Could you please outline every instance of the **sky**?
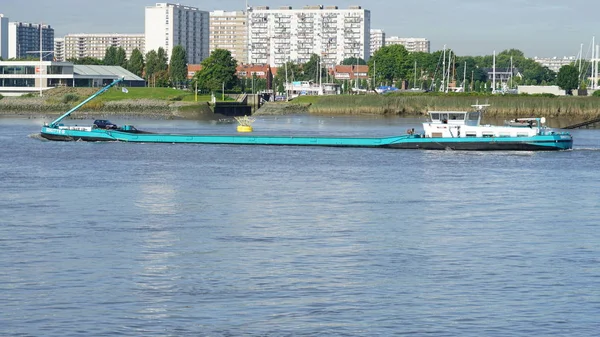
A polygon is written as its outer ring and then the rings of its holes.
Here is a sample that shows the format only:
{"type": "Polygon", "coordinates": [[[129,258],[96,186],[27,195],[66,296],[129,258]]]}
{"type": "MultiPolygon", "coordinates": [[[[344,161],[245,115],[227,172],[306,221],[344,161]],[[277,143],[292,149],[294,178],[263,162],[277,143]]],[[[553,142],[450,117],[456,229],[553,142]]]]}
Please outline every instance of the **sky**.
{"type": "MultiPolygon", "coordinates": [[[[287,0],[248,0],[249,6],[268,6],[272,8],[287,5],[297,8],[309,5],[337,6],[342,9],[357,4],[371,12],[371,29],[384,29],[387,36],[413,37],[427,38],[431,43],[431,51],[441,50],[445,46],[461,56],[491,55],[512,48],[519,49],[528,57],[551,57],[576,56],[582,48],[584,57],[589,57],[593,35],[600,44],[600,1],[584,0],[430,0],[411,1],[391,0],[338,0],[334,2],[298,2],[287,0]]],[[[52,0],[0,0],[0,12],[13,21],[50,24],[55,30],[55,38],[71,33],[144,33],[144,8],[162,1],[128,0],[52,0]]],[[[170,2],[195,7],[207,11],[220,10],[231,11],[245,9],[246,0],[199,1],[195,0],[177,0],[170,2]]]]}

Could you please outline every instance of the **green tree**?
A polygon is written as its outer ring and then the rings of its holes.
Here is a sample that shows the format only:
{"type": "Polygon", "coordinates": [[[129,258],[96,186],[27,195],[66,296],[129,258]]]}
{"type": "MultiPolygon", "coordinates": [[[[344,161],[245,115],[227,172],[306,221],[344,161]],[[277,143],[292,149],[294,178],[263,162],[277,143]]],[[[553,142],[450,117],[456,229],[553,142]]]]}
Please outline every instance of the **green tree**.
{"type": "Polygon", "coordinates": [[[105,54],[103,61],[104,65],[117,65],[117,49],[115,46],[111,46],[106,49],[105,54]]]}
{"type": "Polygon", "coordinates": [[[146,65],[145,74],[148,85],[152,87],[155,86],[155,75],[159,70],[160,72],[159,66],[159,62],[157,52],[154,50],[150,50],[146,55],[146,65]]]}
{"type": "MultiPolygon", "coordinates": [[[[316,54],[311,54],[309,61],[302,65],[302,75],[301,80],[318,82],[319,77],[319,73],[320,57],[316,54]]],[[[321,77],[326,76],[326,70],[321,66],[321,71],[320,73],[321,77]]]]}
{"type": "Polygon", "coordinates": [[[169,74],[172,82],[178,86],[183,84],[187,79],[187,55],[185,49],[180,45],[176,45],[173,49],[171,56],[169,67],[169,74]]]}
{"type": "Polygon", "coordinates": [[[375,79],[377,83],[383,82],[388,84],[392,84],[396,81],[407,78],[407,74],[414,68],[410,61],[408,52],[403,45],[391,45],[380,48],[369,61],[369,71],[371,74],[374,63],[376,70],[375,79]]]}
{"type": "Polygon", "coordinates": [[[156,68],[160,71],[166,71],[168,68],[168,59],[165,50],[161,47],[159,47],[157,51],[157,64],[158,68],[156,68]]]}
{"type": "Polygon", "coordinates": [[[557,78],[557,84],[561,89],[565,90],[568,95],[572,95],[572,91],[578,87],[579,82],[578,80],[579,76],[579,72],[577,68],[571,65],[566,65],[561,67],[558,73],[557,78]]]}
{"type": "Polygon", "coordinates": [[[127,63],[127,70],[128,70],[136,75],[141,77],[143,75],[144,65],[144,59],[142,54],[139,49],[135,48],[132,52],[130,60],[127,63]]]}
{"type": "Polygon", "coordinates": [[[84,65],[102,65],[104,64],[102,60],[91,57],[84,57],[82,58],[73,58],[67,59],[68,62],[72,62],[73,64],[84,65]]]}
{"type": "Polygon", "coordinates": [[[126,51],[121,47],[119,47],[116,51],[115,56],[115,60],[114,65],[117,65],[125,68],[127,65],[126,51]]]}
{"type": "Polygon", "coordinates": [[[277,89],[279,93],[284,93],[285,91],[286,78],[288,83],[301,79],[302,74],[300,66],[295,63],[291,61],[287,61],[283,66],[278,67],[277,72],[273,80],[273,86],[277,89]]]}
{"type": "Polygon", "coordinates": [[[362,65],[366,65],[367,63],[364,59],[360,58],[352,57],[348,57],[350,58],[347,58],[342,61],[341,61],[340,65],[355,65],[357,64],[362,65]]]}
{"type": "Polygon", "coordinates": [[[230,51],[223,49],[215,49],[208,58],[202,61],[202,69],[195,74],[192,83],[192,88],[197,84],[198,89],[205,90],[220,91],[223,86],[227,89],[233,88],[237,83],[236,70],[237,66],[237,62],[231,55],[230,51]]]}

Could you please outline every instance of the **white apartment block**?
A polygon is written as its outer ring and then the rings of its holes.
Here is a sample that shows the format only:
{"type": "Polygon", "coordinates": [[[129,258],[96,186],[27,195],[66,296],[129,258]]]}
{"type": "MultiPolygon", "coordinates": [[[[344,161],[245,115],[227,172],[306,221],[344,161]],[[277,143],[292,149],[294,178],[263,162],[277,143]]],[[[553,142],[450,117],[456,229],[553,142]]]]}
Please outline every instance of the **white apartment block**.
{"type": "Polygon", "coordinates": [[[66,60],[65,55],[65,39],[63,38],[55,38],[54,41],[54,57],[55,61],[63,62],[66,60]]]}
{"type": "Polygon", "coordinates": [[[397,44],[402,45],[410,52],[421,52],[430,53],[430,41],[424,38],[401,38],[397,36],[390,36],[392,37],[386,38],[385,45],[392,45],[397,44]]]}
{"type": "Polygon", "coordinates": [[[359,6],[351,6],[347,9],[340,9],[336,6],[329,6],[325,7],[319,5],[315,6],[306,6],[301,9],[294,9],[288,6],[272,9],[266,6],[253,8],[249,12],[249,53],[248,62],[254,64],[268,64],[274,67],[279,67],[290,61],[300,64],[307,62],[313,53],[321,56],[324,66],[332,66],[338,64],[346,58],[357,57],[368,60],[370,56],[370,11],[363,9],[359,6]]]}
{"type": "Polygon", "coordinates": [[[534,57],[533,60],[555,72],[558,72],[562,66],[567,65],[569,65],[577,61],[577,58],[573,56],[568,57],[567,56],[560,58],[556,57],[546,58],[542,58],[534,57]]]}
{"type": "Polygon", "coordinates": [[[8,39],[9,33],[9,18],[5,17],[4,15],[0,13],[0,58],[4,59],[5,61],[8,57],[9,43],[8,39]]]}
{"type": "Polygon", "coordinates": [[[209,12],[200,10],[194,7],[184,6],[179,4],[161,3],[156,3],[155,6],[149,6],[145,8],[145,51],[157,50],[161,47],[165,50],[167,57],[170,58],[173,48],[179,44],[186,50],[188,64],[198,64],[203,60],[209,56],[209,12]]]}
{"type": "MultiPolygon", "coordinates": [[[[125,50],[127,59],[129,59],[134,49],[137,49],[144,54],[144,34],[67,34],[64,38],[64,61],[73,58],[77,59],[85,57],[90,57],[100,59],[104,59],[106,51],[109,47],[123,48],[125,50]]],[[[56,55],[56,59],[59,60],[58,55],[56,55]]],[[[56,48],[56,39],[55,46],[56,48]]]]}
{"type": "Polygon", "coordinates": [[[219,10],[210,12],[210,28],[209,49],[211,54],[216,49],[225,49],[230,51],[233,58],[237,60],[238,64],[247,63],[248,37],[247,20],[247,16],[246,12],[240,11],[232,11],[228,12],[219,10]]]}
{"type": "Polygon", "coordinates": [[[370,55],[373,56],[376,51],[382,47],[385,46],[386,36],[384,31],[380,29],[371,29],[370,32],[370,55]]]}

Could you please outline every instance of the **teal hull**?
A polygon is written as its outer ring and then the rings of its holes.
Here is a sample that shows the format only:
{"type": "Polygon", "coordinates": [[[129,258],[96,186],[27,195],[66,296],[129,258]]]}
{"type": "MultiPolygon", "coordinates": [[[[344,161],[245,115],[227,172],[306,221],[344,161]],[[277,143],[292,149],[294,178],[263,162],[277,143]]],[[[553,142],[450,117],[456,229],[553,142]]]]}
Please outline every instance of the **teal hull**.
{"type": "Polygon", "coordinates": [[[470,138],[424,138],[417,135],[404,135],[388,137],[350,137],[276,136],[247,134],[241,135],[205,135],[167,134],[136,132],[130,132],[115,130],[94,129],[89,131],[62,129],[44,126],[41,131],[41,136],[47,139],[66,141],[80,140],[89,141],[111,141],[153,143],[223,144],[252,145],[278,145],[311,146],[360,147],[383,147],[404,149],[449,150],[474,150],[478,151],[499,150],[514,150],[537,151],[567,150],[572,148],[572,139],[571,135],[564,133],[526,137],[470,138]]]}

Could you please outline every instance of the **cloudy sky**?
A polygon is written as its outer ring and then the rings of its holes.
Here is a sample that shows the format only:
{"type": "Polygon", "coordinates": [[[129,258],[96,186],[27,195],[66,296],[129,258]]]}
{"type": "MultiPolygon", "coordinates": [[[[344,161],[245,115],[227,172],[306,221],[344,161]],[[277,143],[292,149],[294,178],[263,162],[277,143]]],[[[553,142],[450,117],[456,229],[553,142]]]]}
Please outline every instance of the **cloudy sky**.
{"type": "MultiPolygon", "coordinates": [[[[519,49],[529,57],[576,56],[582,44],[585,56],[595,35],[600,43],[600,1],[582,0],[432,0],[409,1],[389,0],[338,0],[334,2],[300,2],[285,0],[262,0],[256,2],[248,0],[250,6],[269,6],[273,9],[287,4],[297,9],[309,4],[336,5],[341,9],[353,5],[360,5],[371,11],[371,28],[383,29],[388,36],[423,37],[431,40],[431,51],[440,50],[445,45],[461,55],[491,55],[494,50],[498,52],[511,48],[519,49]]],[[[144,7],[161,1],[129,0],[26,0],[0,0],[0,12],[13,21],[49,23],[54,29],[57,37],[70,33],[144,33],[144,7]]],[[[209,11],[218,10],[244,10],[246,0],[200,1],[196,0],[180,0],[176,2],[209,11]]]]}

